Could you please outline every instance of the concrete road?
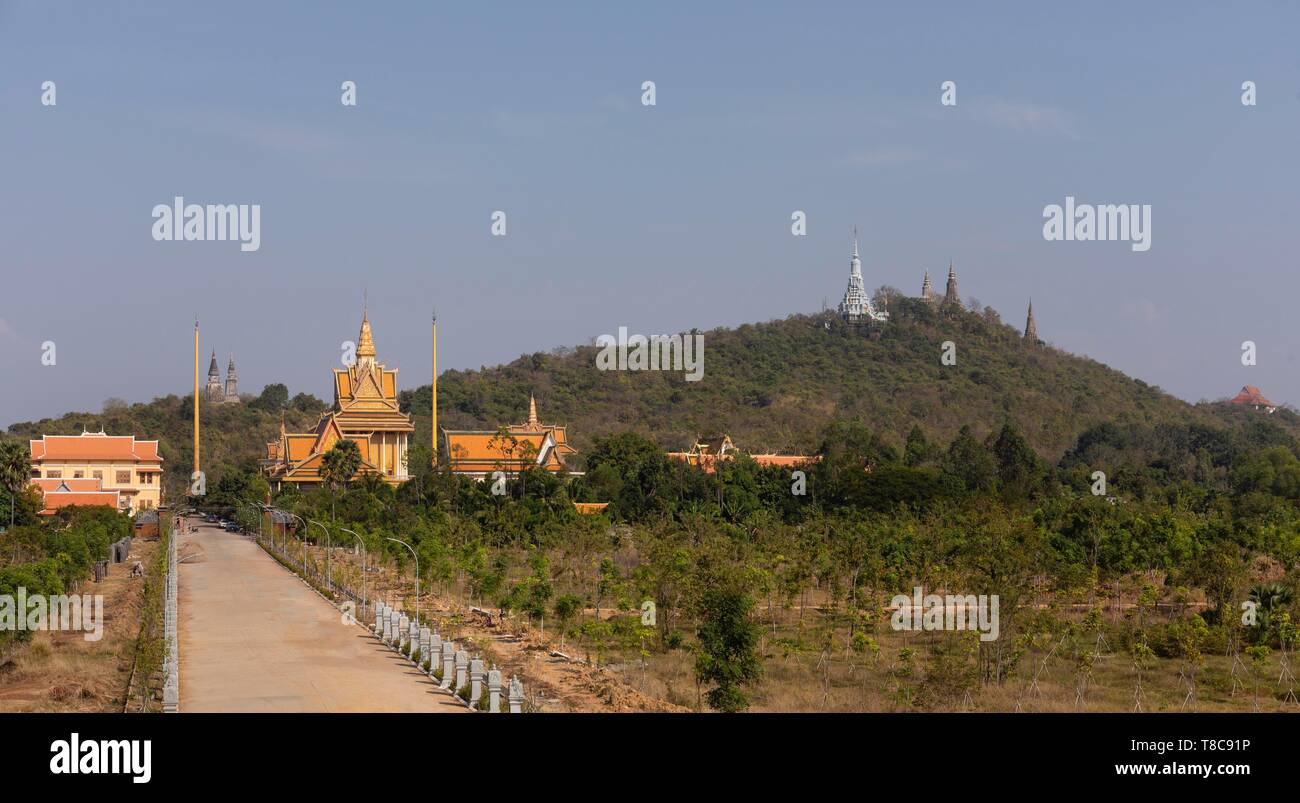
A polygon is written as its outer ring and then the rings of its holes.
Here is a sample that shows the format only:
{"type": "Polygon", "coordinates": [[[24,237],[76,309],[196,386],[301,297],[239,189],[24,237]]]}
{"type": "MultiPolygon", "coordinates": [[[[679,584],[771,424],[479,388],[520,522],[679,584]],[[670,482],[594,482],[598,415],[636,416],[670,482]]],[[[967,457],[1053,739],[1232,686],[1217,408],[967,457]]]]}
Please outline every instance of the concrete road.
{"type": "Polygon", "coordinates": [[[180,712],[469,712],[463,705],[357,624],[344,624],[338,611],[246,537],[200,524],[197,532],[183,534],[178,544],[182,551],[192,541],[205,553],[197,562],[179,564],[179,610],[180,712]]]}

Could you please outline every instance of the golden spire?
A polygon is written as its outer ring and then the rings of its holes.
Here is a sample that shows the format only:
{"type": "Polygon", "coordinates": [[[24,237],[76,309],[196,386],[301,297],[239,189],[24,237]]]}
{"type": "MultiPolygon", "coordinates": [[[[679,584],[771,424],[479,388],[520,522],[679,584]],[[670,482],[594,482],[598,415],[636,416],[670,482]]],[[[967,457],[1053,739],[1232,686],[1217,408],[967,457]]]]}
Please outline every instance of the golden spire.
{"type": "Polygon", "coordinates": [[[534,396],[530,393],[529,415],[527,424],[535,426],[538,424],[538,420],[536,404],[534,396]]]}
{"type": "Polygon", "coordinates": [[[439,438],[437,407],[437,325],[436,308],[432,312],[431,330],[432,346],[431,408],[431,435],[432,459],[433,465],[437,467],[437,458],[439,438]]]}
{"type": "Polygon", "coordinates": [[[200,370],[199,359],[199,323],[196,316],[194,335],[194,384],[193,407],[193,471],[196,476],[200,470],[200,424],[199,401],[199,374],[200,370]]]}
{"type": "Polygon", "coordinates": [[[363,319],[359,336],[356,354],[357,358],[366,357],[374,358],[376,354],[371,328],[368,319],[368,310],[363,310],[363,319]]]}

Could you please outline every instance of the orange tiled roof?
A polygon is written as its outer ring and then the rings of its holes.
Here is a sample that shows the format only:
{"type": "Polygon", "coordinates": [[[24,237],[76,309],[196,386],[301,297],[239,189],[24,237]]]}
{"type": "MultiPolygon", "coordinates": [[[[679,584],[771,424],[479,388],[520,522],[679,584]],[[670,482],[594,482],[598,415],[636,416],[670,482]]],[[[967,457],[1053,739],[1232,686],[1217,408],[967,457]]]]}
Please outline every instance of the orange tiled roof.
{"type": "MultiPolygon", "coordinates": [[[[716,471],[717,460],[731,460],[739,450],[727,435],[722,435],[704,439],[698,439],[690,452],[668,452],[667,456],[672,459],[681,460],[710,474],[716,471]]],[[[819,461],[820,455],[811,455],[753,454],[749,457],[762,467],[796,467],[808,465],[819,461]]]]}
{"type": "Polygon", "coordinates": [[[83,433],[75,436],[45,435],[40,440],[30,440],[31,460],[37,462],[48,460],[97,460],[151,462],[161,462],[157,441],[136,440],[134,436],[113,436],[102,433],[83,433]]]}
{"type": "Polygon", "coordinates": [[[592,515],[604,511],[610,503],[607,502],[597,503],[573,502],[575,509],[579,514],[586,515],[592,515]]]}
{"type": "Polygon", "coordinates": [[[119,494],[115,491],[102,491],[98,492],[49,492],[44,495],[42,515],[49,515],[61,508],[71,506],[107,506],[115,509],[119,508],[119,494]]]}
{"type": "MultiPolygon", "coordinates": [[[[512,445],[493,431],[444,431],[449,458],[454,465],[484,464],[491,467],[500,464],[505,467],[519,466],[534,463],[541,452],[548,432],[510,432],[515,442],[512,450],[506,451],[512,445]]],[[[556,454],[557,449],[551,449],[547,456],[556,454]]]]}
{"type": "Polygon", "coordinates": [[[1245,385],[1242,389],[1230,402],[1237,404],[1249,404],[1270,407],[1276,406],[1263,396],[1258,387],[1251,385],[1245,385]]]}

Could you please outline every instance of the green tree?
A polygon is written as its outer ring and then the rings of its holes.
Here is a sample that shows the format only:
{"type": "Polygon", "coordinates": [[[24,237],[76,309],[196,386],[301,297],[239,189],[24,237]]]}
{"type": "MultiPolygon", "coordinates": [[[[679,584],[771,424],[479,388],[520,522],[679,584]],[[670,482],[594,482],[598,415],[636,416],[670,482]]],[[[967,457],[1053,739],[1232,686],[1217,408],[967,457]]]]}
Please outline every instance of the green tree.
{"type": "Polygon", "coordinates": [[[272,383],[265,386],[259,396],[250,405],[260,409],[272,412],[278,412],[287,408],[289,400],[289,396],[287,386],[281,383],[272,383]]]}
{"type": "Polygon", "coordinates": [[[936,449],[927,439],[919,425],[914,425],[908,434],[904,449],[904,464],[909,467],[919,467],[934,460],[937,456],[936,449]]]}
{"type": "Polygon", "coordinates": [[[559,624],[562,646],[569,626],[575,617],[583,609],[583,601],[581,597],[571,594],[566,594],[557,598],[553,604],[553,612],[559,624]]]}
{"type": "Polygon", "coordinates": [[[995,487],[998,477],[998,462],[992,453],[982,444],[974,438],[968,426],[963,426],[950,445],[944,461],[944,473],[956,481],[956,488],[971,493],[979,493],[991,490],[995,487]]]}
{"type": "Polygon", "coordinates": [[[998,463],[998,479],[1004,496],[1011,499],[1022,499],[1030,495],[1039,473],[1039,460],[1035,452],[1017,428],[1008,421],[1003,426],[992,445],[992,451],[998,463]]]}
{"type": "Polygon", "coordinates": [[[5,503],[8,508],[8,523],[10,527],[19,522],[17,514],[23,490],[29,485],[31,473],[29,448],[20,441],[8,438],[0,439],[0,484],[8,494],[5,503]]]}
{"type": "Polygon", "coordinates": [[[322,458],[320,473],[325,483],[331,490],[331,519],[334,513],[334,499],[337,489],[341,484],[345,488],[360,468],[362,460],[359,448],[355,441],[345,438],[337,442],[322,458]]]}
{"type": "Polygon", "coordinates": [[[750,702],[742,687],[753,683],[761,676],[762,668],[757,652],[761,627],[750,619],[754,604],[750,597],[737,589],[715,586],[704,590],[699,605],[700,626],[698,630],[699,648],[694,667],[698,684],[713,686],[705,695],[709,706],[715,710],[726,712],[738,712],[746,709],[750,702]]]}

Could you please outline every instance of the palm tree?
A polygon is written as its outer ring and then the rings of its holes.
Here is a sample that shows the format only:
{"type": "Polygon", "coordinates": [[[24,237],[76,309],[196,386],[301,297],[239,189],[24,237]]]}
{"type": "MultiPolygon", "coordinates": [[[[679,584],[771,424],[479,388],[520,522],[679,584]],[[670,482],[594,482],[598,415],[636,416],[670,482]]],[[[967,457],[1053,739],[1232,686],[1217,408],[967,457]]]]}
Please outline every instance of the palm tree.
{"type": "Polygon", "coordinates": [[[29,450],[19,440],[3,439],[0,443],[0,484],[9,492],[10,502],[10,529],[14,523],[18,494],[29,484],[31,471],[29,450]]]}
{"type": "Polygon", "coordinates": [[[1258,632],[1262,640],[1267,640],[1271,635],[1270,631],[1274,614],[1285,610],[1290,604],[1293,598],[1291,589],[1279,583],[1253,585],[1249,593],[1250,599],[1255,602],[1258,610],[1257,622],[1259,626],[1258,632]]]}
{"type": "Polygon", "coordinates": [[[345,487],[361,467],[362,459],[358,445],[352,440],[342,439],[323,456],[320,472],[322,478],[331,489],[331,519],[334,519],[334,493],[340,484],[345,487]]]}

